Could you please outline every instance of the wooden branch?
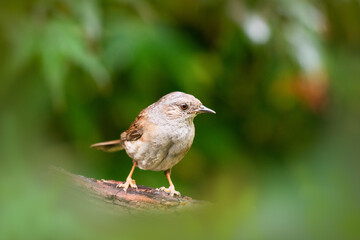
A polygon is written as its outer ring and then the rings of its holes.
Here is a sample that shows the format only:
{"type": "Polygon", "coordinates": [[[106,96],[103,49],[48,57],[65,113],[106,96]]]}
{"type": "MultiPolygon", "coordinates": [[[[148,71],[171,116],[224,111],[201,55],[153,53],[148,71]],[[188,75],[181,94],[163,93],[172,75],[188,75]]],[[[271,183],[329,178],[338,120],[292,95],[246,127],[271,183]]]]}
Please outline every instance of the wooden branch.
{"type": "Polygon", "coordinates": [[[51,167],[50,172],[60,177],[64,177],[70,180],[70,185],[72,189],[76,189],[77,192],[84,192],[88,194],[90,200],[94,200],[98,203],[105,203],[112,209],[129,212],[150,211],[177,211],[190,208],[200,207],[208,205],[206,202],[192,199],[192,198],[185,196],[175,196],[173,197],[166,193],[153,188],[139,185],[137,190],[129,188],[125,193],[122,188],[116,188],[116,185],[123,182],[111,180],[97,180],[93,178],[89,178],[79,175],[73,174],[61,168],[55,167],[51,167]]]}

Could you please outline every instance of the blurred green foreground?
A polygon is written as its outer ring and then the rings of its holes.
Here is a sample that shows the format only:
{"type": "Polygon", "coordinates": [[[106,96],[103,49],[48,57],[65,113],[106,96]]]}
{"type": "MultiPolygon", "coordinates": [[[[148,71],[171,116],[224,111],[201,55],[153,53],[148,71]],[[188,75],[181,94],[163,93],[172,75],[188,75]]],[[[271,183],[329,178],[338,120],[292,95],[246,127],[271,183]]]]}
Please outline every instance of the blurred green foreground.
{"type": "MultiPolygon", "coordinates": [[[[360,239],[360,1],[323,0],[225,1],[93,0],[36,0],[18,1],[0,1],[0,239],[254,239],[360,239]],[[104,211],[97,206],[64,196],[61,187],[48,181],[45,173],[49,165],[60,166],[72,172],[99,179],[125,180],[131,166],[131,159],[123,152],[108,154],[88,148],[94,142],[116,139],[127,128],[141,110],[171,91],[183,91],[194,95],[210,108],[216,110],[216,115],[200,115],[195,119],[196,135],[193,146],[186,156],[173,170],[172,178],[176,187],[182,194],[212,202],[212,206],[204,211],[188,211],[176,214],[121,216],[104,211]]],[[[163,173],[136,170],[134,176],[138,184],[154,187],[168,186],[163,173]]]]}

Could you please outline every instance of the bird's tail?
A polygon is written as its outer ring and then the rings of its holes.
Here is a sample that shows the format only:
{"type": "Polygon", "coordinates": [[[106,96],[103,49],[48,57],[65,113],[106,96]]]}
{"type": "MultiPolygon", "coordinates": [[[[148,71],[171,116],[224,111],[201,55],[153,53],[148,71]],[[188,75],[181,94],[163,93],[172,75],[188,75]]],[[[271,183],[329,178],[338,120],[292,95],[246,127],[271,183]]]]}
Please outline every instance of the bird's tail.
{"type": "Polygon", "coordinates": [[[90,147],[105,151],[106,152],[113,152],[122,150],[125,148],[122,145],[122,141],[120,140],[111,140],[113,141],[102,142],[91,145],[90,147]]]}

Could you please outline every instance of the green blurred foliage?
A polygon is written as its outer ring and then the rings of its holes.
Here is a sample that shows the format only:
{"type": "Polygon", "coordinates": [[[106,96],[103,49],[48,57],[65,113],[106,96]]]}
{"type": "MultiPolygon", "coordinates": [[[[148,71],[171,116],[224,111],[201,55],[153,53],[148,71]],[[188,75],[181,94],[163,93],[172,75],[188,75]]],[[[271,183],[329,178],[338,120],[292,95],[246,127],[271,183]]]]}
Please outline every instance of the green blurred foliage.
{"type": "MultiPolygon", "coordinates": [[[[360,2],[355,0],[340,1],[332,0],[214,1],[102,0],[0,1],[0,151],[1,155],[0,182],[0,239],[115,238],[121,236],[139,238],[154,236],[178,238],[281,239],[359,239],[360,209],[359,172],[360,110],[360,2]],[[202,115],[195,119],[196,137],[192,148],[187,155],[173,170],[173,180],[178,190],[184,194],[214,202],[213,210],[205,213],[190,213],[183,216],[144,216],[140,219],[126,216],[110,216],[100,211],[76,210],[77,203],[65,203],[60,191],[43,182],[42,174],[49,165],[57,165],[77,173],[97,178],[124,180],[130,170],[131,160],[124,152],[107,154],[88,148],[94,142],[117,139],[141,110],[167,93],[178,90],[192,94],[218,113],[214,116],[202,115]]],[[[162,173],[137,170],[134,175],[138,184],[157,187],[168,184],[162,173]]]]}

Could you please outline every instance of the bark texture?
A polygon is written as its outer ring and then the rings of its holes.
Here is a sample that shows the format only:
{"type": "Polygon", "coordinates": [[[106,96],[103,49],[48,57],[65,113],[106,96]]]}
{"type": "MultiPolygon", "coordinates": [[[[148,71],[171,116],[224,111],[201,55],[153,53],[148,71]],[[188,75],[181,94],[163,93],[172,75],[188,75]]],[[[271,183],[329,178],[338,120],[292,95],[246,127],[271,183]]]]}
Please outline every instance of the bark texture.
{"type": "Polygon", "coordinates": [[[208,205],[206,202],[192,199],[192,198],[185,196],[171,196],[167,193],[153,188],[139,185],[137,190],[129,188],[125,193],[122,188],[116,188],[117,184],[122,183],[121,181],[107,180],[98,180],[93,178],[89,178],[71,173],[61,168],[55,167],[51,167],[50,172],[58,177],[67,179],[67,186],[81,194],[85,193],[88,199],[97,203],[105,203],[105,207],[109,210],[119,211],[134,212],[154,211],[158,212],[165,211],[182,211],[186,209],[191,209],[201,207],[208,205]]]}

